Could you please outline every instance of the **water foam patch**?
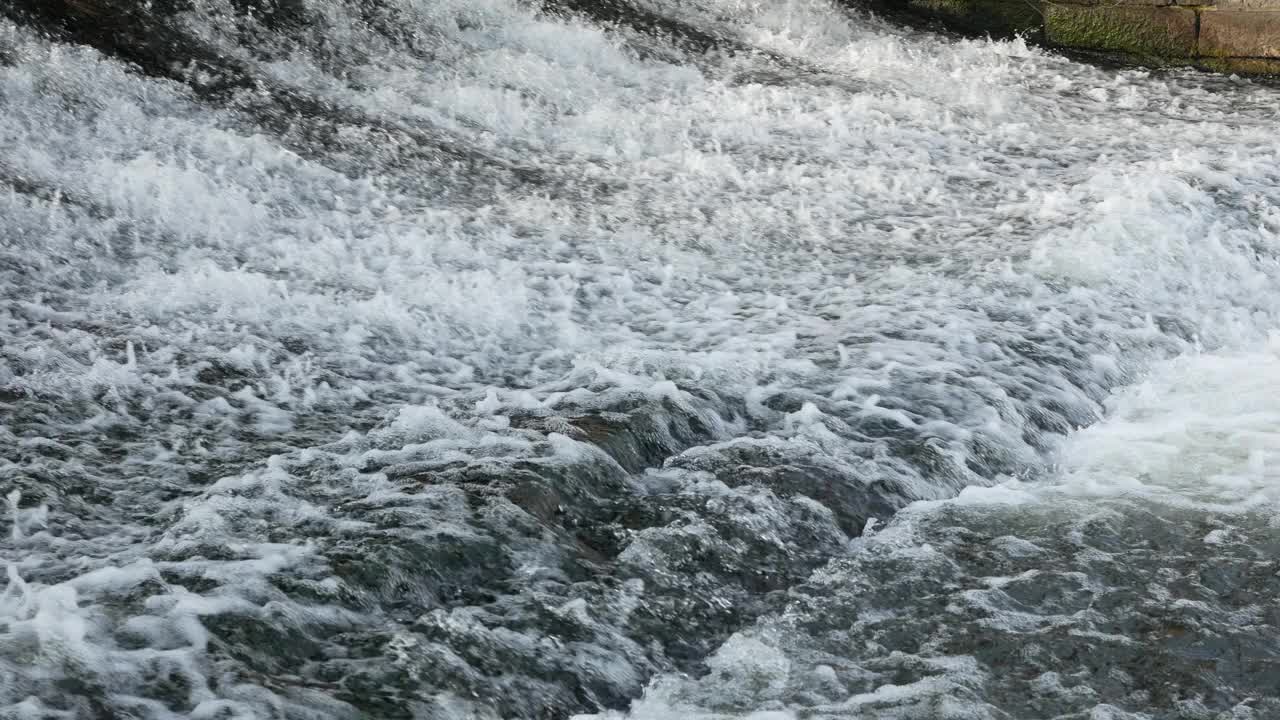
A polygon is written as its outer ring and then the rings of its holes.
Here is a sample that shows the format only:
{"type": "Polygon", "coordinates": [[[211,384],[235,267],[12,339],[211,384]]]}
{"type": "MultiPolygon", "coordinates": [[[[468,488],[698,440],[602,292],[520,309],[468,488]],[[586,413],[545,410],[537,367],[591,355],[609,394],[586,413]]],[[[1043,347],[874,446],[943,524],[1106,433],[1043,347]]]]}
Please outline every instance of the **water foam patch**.
{"type": "Polygon", "coordinates": [[[1072,436],[1060,450],[1063,493],[1097,497],[1137,495],[1224,512],[1267,511],[1280,499],[1280,472],[1276,466],[1280,440],[1280,402],[1275,391],[1280,388],[1280,340],[1274,336],[1265,347],[1249,352],[1196,354],[1175,360],[1154,370],[1144,381],[1122,392],[1110,401],[1106,420],[1072,436]]]}
{"type": "Polygon", "coordinates": [[[6,19],[0,39],[0,243],[0,490],[10,499],[1,550],[13,569],[0,608],[0,711],[20,716],[263,717],[521,717],[623,709],[659,676],[637,712],[715,717],[1134,714],[1150,706],[1232,713],[1246,695],[1265,717],[1274,595],[1255,511],[1270,499],[1270,410],[1190,393],[1195,419],[1173,399],[1111,399],[1113,388],[1143,376],[1175,396],[1193,381],[1165,378],[1163,360],[1193,351],[1226,359],[1276,325],[1277,96],[1262,85],[1087,67],[1016,42],[970,41],[904,30],[844,5],[817,0],[612,3],[620,23],[508,0],[291,2],[286,13],[244,13],[244,3],[204,0],[128,16],[144,37],[125,49],[66,26],[83,48],[6,19]],[[1190,498],[1195,453],[1231,520],[1204,512],[1205,497],[1153,511],[1152,497],[1190,498]],[[1150,455],[1080,432],[1055,459],[1060,439],[1110,414],[1150,455]],[[1241,650],[1210,672],[1193,664],[1222,649],[1241,650]],[[1140,662],[1155,652],[1165,665],[1149,682],[1140,662]],[[1146,496],[1100,491],[1123,477],[1146,496]],[[1200,447],[1201,434],[1249,452],[1200,447]],[[1182,430],[1145,414],[1182,415],[1182,430]],[[1001,671],[1015,655],[1027,677],[1001,671]]]}

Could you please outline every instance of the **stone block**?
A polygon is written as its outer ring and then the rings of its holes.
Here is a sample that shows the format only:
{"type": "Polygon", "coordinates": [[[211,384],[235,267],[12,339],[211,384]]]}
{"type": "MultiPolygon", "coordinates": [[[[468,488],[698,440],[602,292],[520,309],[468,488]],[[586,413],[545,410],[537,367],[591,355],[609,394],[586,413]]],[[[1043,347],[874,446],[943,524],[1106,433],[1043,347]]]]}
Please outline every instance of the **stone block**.
{"type": "Polygon", "coordinates": [[[1227,74],[1234,74],[1252,76],[1280,76],[1280,59],[1272,58],[1202,58],[1196,64],[1207,70],[1227,74]]]}
{"type": "MultiPolygon", "coordinates": [[[[1109,6],[1164,7],[1179,4],[1185,4],[1171,0],[1061,0],[1062,4],[1090,6],[1109,6]]],[[[1197,0],[1189,0],[1188,1],[1194,2],[1197,0]]]]}
{"type": "Polygon", "coordinates": [[[1239,10],[1218,9],[1204,12],[1201,16],[1199,54],[1205,57],[1264,58],[1280,58],[1280,10],[1239,10]]]}
{"type": "Polygon", "coordinates": [[[1280,10],[1280,0],[1216,0],[1212,3],[1218,7],[1223,9],[1238,10],[1280,10]]]}
{"type": "Polygon", "coordinates": [[[1195,56],[1197,33],[1196,9],[1176,7],[1147,7],[1127,5],[1073,5],[1053,2],[1044,4],[1045,38],[1052,45],[1068,48],[1119,53],[1146,58],[1184,59],[1195,56]]]}
{"type": "Polygon", "coordinates": [[[1030,34],[1038,35],[1042,26],[1042,13],[1039,0],[909,0],[908,6],[920,13],[941,18],[960,28],[978,32],[987,32],[999,35],[1030,34]]]}
{"type": "Polygon", "coordinates": [[[951,19],[959,19],[966,18],[972,14],[973,10],[972,0],[908,0],[908,6],[915,10],[928,14],[945,16],[951,19]]]}

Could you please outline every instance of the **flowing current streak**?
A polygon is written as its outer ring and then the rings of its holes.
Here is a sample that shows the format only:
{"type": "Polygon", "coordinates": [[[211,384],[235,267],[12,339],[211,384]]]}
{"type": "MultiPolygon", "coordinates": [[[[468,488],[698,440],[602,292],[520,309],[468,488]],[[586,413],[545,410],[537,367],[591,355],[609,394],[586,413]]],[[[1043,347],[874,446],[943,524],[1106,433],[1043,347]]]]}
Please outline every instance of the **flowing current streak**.
{"type": "Polygon", "coordinates": [[[1273,123],[1280,101],[1274,89],[1228,79],[1088,68],[1023,45],[910,34],[857,11],[818,2],[645,4],[645,9],[736,48],[694,53],[677,41],[512,2],[327,2],[300,3],[308,23],[273,28],[220,2],[199,2],[164,25],[232,60],[255,81],[226,86],[133,68],[86,47],[49,41],[22,22],[0,25],[0,401],[8,583],[0,599],[0,702],[11,717],[531,717],[632,709],[635,716],[982,717],[1266,717],[1276,710],[1274,530],[1270,525],[1267,331],[1276,327],[1280,173],[1273,123]]]}

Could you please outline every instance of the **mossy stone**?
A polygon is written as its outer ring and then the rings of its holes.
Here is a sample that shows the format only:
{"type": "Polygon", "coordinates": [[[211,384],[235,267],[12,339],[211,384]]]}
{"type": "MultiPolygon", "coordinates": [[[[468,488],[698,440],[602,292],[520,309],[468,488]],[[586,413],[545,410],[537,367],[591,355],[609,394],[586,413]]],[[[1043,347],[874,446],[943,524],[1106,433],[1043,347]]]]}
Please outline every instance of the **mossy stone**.
{"type": "Polygon", "coordinates": [[[1195,9],[1177,7],[1089,6],[1045,3],[1045,38],[1050,44],[1067,48],[1123,53],[1142,58],[1173,59],[1194,57],[1196,50],[1197,22],[1195,9]]]}
{"type": "Polygon", "coordinates": [[[1253,76],[1280,76],[1280,59],[1270,58],[1201,58],[1196,64],[1207,70],[1227,74],[1235,74],[1253,76]]]}
{"type": "Polygon", "coordinates": [[[917,13],[938,17],[966,30],[992,33],[998,35],[1038,35],[1043,27],[1043,16],[1040,0],[909,0],[909,7],[917,13]]]}

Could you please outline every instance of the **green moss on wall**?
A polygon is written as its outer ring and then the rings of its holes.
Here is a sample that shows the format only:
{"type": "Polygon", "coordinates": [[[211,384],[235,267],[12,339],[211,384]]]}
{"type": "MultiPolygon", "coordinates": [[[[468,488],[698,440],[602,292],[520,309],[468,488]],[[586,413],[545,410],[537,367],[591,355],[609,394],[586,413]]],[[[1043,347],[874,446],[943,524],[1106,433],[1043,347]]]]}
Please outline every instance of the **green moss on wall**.
{"type": "Polygon", "coordinates": [[[1043,25],[1043,19],[1040,0],[909,0],[908,6],[920,14],[938,17],[966,30],[999,35],[1039,35],[1043,25]]]}
{"type": "Polygon", "coordinates": [[[1062,47],[1124,53],[1144,58],[1186,58],[1194,56],[1196,51],[1196,13],[1191,8],[1093,5],[1089,6],[1046,3],[1045,8],[1045,36],[1048,43],[1062,47]]]}
{"type": "Polygon", "coordinates": [[[938,20],[948,27],[973,34],[1003,36],[1018,35],[1072,52],[1073,56],[1091,60],[1167,66],[1183,65],[1232,74],[1280,76],[1280,0],[1176,0],[1180,5],[1167,5],[1173,0],[871,0],[878,5],[910,17],[938,20]],[[1254,3],[1246,9],[1231,9],[1241,3],[1254,3]]]}
{"type": "Polygon", "coordinates": [[[1001,31],[1022,34],[1039,34],[1043,26],[1043,16],[1042,3],[1037,0],[974,0],[977,15],[991,18],[1001,31]]]}
{"type": "Polygon", "coordinates": [[[954,19],[967,18],[972,12],[973,4],[971,0],[910,0],[909,6],[913,9],[925,14],[947,16],[954,19]]]}
{"type": "Polygon", "coordinates": [[[1201,58],[1196,64],[1205,69],[1222,73],[1258,76],[1280,76],[1280,59],[1256,58],[1201,58]]]}

